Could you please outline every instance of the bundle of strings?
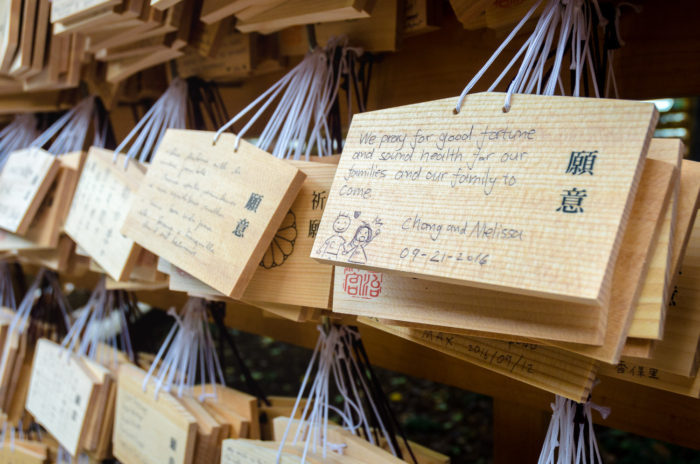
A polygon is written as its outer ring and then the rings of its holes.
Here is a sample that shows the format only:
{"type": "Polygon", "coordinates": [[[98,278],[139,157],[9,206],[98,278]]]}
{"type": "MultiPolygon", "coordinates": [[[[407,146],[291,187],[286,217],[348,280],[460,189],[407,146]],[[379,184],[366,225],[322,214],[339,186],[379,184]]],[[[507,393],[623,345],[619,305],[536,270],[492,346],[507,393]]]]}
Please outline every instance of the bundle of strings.
{"type": "MultiPolygon", "coordinates": [[[[96,125],[99,120],[95,119],[98,109],[95,96],[89,96],[82,100],[74,107],[62,116],[31,142],[30,146],[39,148],[46,147],[47,151],[55,155],[60,155],[73,152],[80,151],[86,148],[88,137],[91,127],[96,133],[100,131],[96,125]]],[[[93,136],[92,142],[100,143],[99,136],[96,140],[93,136]]]]}
{"type": "Polygon", "coordinates": [[[118,146],[115,150],[114,159],[129,146],[127,153],[126,151],[125,168],[131,158],[143,163],[149,162],[157,149],[167,129],[186,129],[187,101],[188,87],[186,82],[179,78],[175,78],[161,97],[157,100],[118,146]]]}
{"type": "Polygon", "coordinates": [[[9,154],[14,151],[25,148],[31,144],[31,142],[39,136],[39,132],[37,128],[38,122],[34,114],[22,114],[17,116],[6,126],[0,132],[0,171],[6,162],[9,154]]]}
{"type": "Polygon", "coordinates": [[[553,410],[553,415],[549,425],[544,444],[537,464],[594,464],[602,462],[594,431],[592,416],[592,409],[597,410],[605,420],[609,414],[610,410],[592,403],[590,399],[585,403],[581,404],[557,395],[555,402],[551,406],[553,410]]]}
{"type": "MultiPolygon", "coordinates": [[[[607,73],[617,92],[612,71],[612,60],[604,59],[610,56],[607,49],[612,43],[611,39],[605,41],[606,50],[601,53],[593,45],[598,43],[595,24],[608,28],[605,33],[608,37],[615,26],[603,16],[597,0],[547,0],[535,29],[488,89],[489,92],[493,91],[522,57],[520,67],[508,87],[504,104],[504,111],[509,111],[512,93],[554,95],[558,88],[561,95],[567,94],[561,77],[565,54],[569,55],[571,78],[570,96],[581,96],[582,87],[588,88],[589,76],[596,97],[600,97],[601,93],[598,84],[607,73]]],[[[505,48],[538,9],[543,0],[538,0],[498,48],[483,67],[465,87],[457,102],[455,113],[459,112],[466,96],[472,89],[505,48]]]]}
{"type": "MultiPolygon", "coordinates": [[[[297,417],[297,412],[309,385],[307,400],[301,415],[301,422],[289,444],[295,445],[303,440],[304,444],[301,462],[304,463],[309,452],[316,453],[320,451],[325,459],[329,451],[342,454],[345,444],[329,442],[327,433],[330,413],[334,413],[340,418],[343,428],[353,434],[361,436],[374,445],[380,445],[380,436],[384,438],[392,454],[401,458],[401,452],[396,438],[397,432],[403,436],[393,415],[369,362],[357,329],[339,325],[331,325],[324,327],[318,326],[320,334],[291,415],[292,418],[297,417]],[[331,382],[343,399],[341,408],[331,405],[331,382]]],[[[290,419],[282,437],[276,463],[279,463],[293,423],[290,419]]],[[[414,457],[407,442],[404,437],[404,444],[415,461],[414,457]]]]}
{"type": "MultiPolygon", "coordinates": [[[[262,94],[218,130],[214,142],[225,131],[249,112],[260,105],[259,109],[238,132],[235,149],[239,146],[240,140],[260,117],[274,102],[278,102],[256,144],[260,148],[280,158],[300,159],[302,155],[307,159],[314,151],[317,156],[330,155],[341,150],[340,143],[328,123],[328,116],[337,101],[338,93],[344,78],[350,79],[355,92],[358,93],[355,68],[357,59],[363,52],[359,49],[348,46],[346,38],[332,38],[324,48],[316,48],[308,53],[303,60],[281,79],[262,94]]],[[[358,97],[359,111],[364,111],[364,100],[358,97]]],[[[353,107],[348,91],[348,111],[353,107]]]]}
{"type": "Polygon", "coordinates": [[[135,356],[130,335],[129,328],[138,316],[139,312],[133,296],[124,290],[107,290],[104,276],[92,293],[85,307],[78,311],[79,315],[61,344],[64,348],[79,355],[95,360],[104,365],[111,365],[115,366],[119,364],[118,354],[121,350],[131,362],[135,362],[135,356]],[[101,348],[110,346],[111,350],[105,350],[101,348]]]}
{"type": "Polygon", "coordinates": [[[205,300],[198,298],[190,298],[182,309],[182,314],[178,315],[172,307],[167,313],[175,318],[175,322],[158,352],[143,382],[144,392],[153,375],[156,384],[155,391],[156,398],[161,390],[169,392],[176,386],[178,396],[182,397],[184,393],[192,394],[197,378],[202,388],[198,400],[203,402],[205,398],[217,398],[216,384],[224,385],[224,378],[210,330],[205,300]],[[211,389],[206,389],[205,385],[211,385],[211,389]]]}
{"type": "Polygon", "coordinates": [[[71,326],[69,313],[71,313],[70,305],[66,299],[56,273],[42,268],[37,275],[34,281],[26,293],[10,324],[8,331],[8,337],[15,332],[20,335],[26,332],[28,336],[28,342],[31,346],[40,338],[48,338],[59,341],[69,330],[71,326]]]}

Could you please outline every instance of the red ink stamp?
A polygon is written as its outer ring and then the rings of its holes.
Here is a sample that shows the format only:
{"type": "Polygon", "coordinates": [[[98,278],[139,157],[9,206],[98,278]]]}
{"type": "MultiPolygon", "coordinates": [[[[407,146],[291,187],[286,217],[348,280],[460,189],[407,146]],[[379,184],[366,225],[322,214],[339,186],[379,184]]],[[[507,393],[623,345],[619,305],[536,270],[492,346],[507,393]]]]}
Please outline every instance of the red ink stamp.
{"type": "Polygon", "coordinates": [[[378,297],[381,293],[382,287],[383,274],[370,271],[351,268],[344,268],[344,272],[343,289],[345,293],[354,298],[371,299],[378,297]]]}

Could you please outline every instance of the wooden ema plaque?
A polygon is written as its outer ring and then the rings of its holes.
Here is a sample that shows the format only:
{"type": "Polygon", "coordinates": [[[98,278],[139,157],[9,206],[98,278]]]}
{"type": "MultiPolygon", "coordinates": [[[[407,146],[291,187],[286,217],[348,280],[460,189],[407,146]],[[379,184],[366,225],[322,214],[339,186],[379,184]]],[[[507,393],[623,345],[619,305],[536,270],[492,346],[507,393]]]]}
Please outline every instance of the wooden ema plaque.
{"type": "MultiPolygon", "coordinates": [[[[301,161],[286,161],[291,165],[297,167],[307,176],[300,191],[267,249],[243,295],[242,300],[254,305],[265,303],[304,306],[319,308],[329,308],[331,298],[333,269],[330,265],[319,263],[309,257],[331,186],[336,167],[332,164],[301,161]]],[[[183,291],[200,296],[219,297],[224,295],[180,269],[167,264],[170,276],[169,289],[177,291],[183,291]]]]}
{"type": "Polygon", "coordinates": [[[276,303],[290,305],[297,305],[321,308],[329,308],[331,299],[333,270],[332,266],[319,263],[308,256],[311,252],[336,169],[336,165],[301,161],[287,161],[299,169],[307,176],[302,187],[271,242],[242,297],[242,301],[276,303]]]}
{"type": "MultiPolygon", "coordinates": [[[[689,160],[683,160],[681,165],[680,178],[680,190],[678,200],[676,220],[673,229],[672,256],[670,266],[670,280],[668,285],[671,295],[673,295],[676,281],[680,273],[680,267],[682,260],[686,253],[686,248],[692,231],[700,201],[700,163],[689,160]]],[[[623,349],[623,355],[636,358],[647,359],[652,356],[654,340],[637,338],[628,338],[623,349]]],[[[663,307],[661,314],[650,315],[644,314],[642,320],[644,324],[659,324],[662,332],[664,331],[667,308],[663,307]]]]}
{"type": "Polygon", "coordinates": [[[157,400],[154,396],[155,382],[149,382],[145,392],[141,386],[146,374],[140,369],[130,364],[122,364],[119,369],[117,394],[113,435],[113,455],[122,462],[137,462],[145,464],[188,464],[192,462],[197,432],[197,422],[194,416],[185,409],[176,398],[166,392],[160,391],[157,400]]]}
{"type": "MultiPolygon", "coordinates": [[[[663,318],[670,294],[671,268],[673,237],[673,226],[676,220],[678,198],[680,187],[680,177],[671,192],[672,198],[663,219],[659,236],[656,242],[646,278],[640,294],[639,300],[635,309],[631,326],[628,333],[628,337],[652,339],[660,339],[663,334],[663,318]]],[[[648,153],[648,157],[672,164],[680,172],[682,155],[684,149],[682,141],[675,139],[652,139],[648,153]]]]}
{"type": "Polygon", "coordinates": [[[598,365],[596,361],[555,348],[533,344],[472,337],[425,329],[416,329],[385,324],[374,318],[360,317],[360,322],[395,335],[415,342],[536,387],[568,398],[578,402],[585,402],[591,391],[598,365]]]}
{"type": "Polygon", "coordinates": [[[28,148],[11,153],[3,169],[0,173],[0,227],[8,231],[22,235],[26,233],[36,212],[53,181],[59,169],[59,163],[57,157],[46,151],[39,148],[28,148]]]}
{"type": "Polygon", "coordinates": [[[121,229],[136,191],[144,175],[144,168],[135,162],[130,162],[124,170],[124,155],[120,156],[116,163],[112,161],[113,152],[91,146],[64,228],[67,234],[112,278],[118,281],[127,280],[137,260],[140,250],[133,240],[121,234],[121,229]]]}
{"type": "Polygon", "coordinates": [[[306,175],[289,163],[276,158],[242,140],[238,150],[234,151],[236,135],[223,133],[217,143],[212,144],[214,133],[200,131],[168,130],[165,135],[127,216],[122,232],[142,246],[226,295],[240,299],[301,187],[306,175]]]}
{"type": "MultiPolygon", "coordinates": [[[[698,369],[698,349],[700,342],[700,223],[696,221],[688,245],[680,274],[677,279],[666,319],[663,340],[656,342],[651,354],[651,358],[643,361],[646,365],[669,373],[688,377],[695,376],[698,369]]],[[[638,361],[633,358],[623,357],[623,360],[638,361]]]]}
{"type": "Polygon", "coordinates": [[[541,345],[544,340],[593,345],[607,345],[606,354],[611,350],[617,352],[617,343],[624,327],[625,315],[631,311],[647,257],[646,251],[652,244],[663,212],[674,175],[674,166],[655,160],[647,160],[621,247],[625,254],[616,262],[613,279],[618,285],[613,285],[611,303],[602,307],[562,302],[432,281],[413,279],[391,273],[337,267],[334,282],[333,312],[381,318],[397,325],[419,327],[474,336],[503,338],[519,341],[528,341],[527,337],[536,337],[541,345]],[[606,325],[610,328],[611,320],[614,327],[606,343],[606,325]],[[612,320],[609,313],[614,313],[612,320]]]}
{"type": "Polygon", "coordinates": [[[48,448],[45,443],[37,441],[21,439],[18,437],[6,437],[4,442],[0,447],[0,462],[10,464],[46,464],[48,461],[48,448]]]}
{"type": "Polygon", "coordinates": [[[671,194],[677,175],[675,167],[662,161],[647,159],[639,189],[635,199],[615,268],[605,334],[602,346],[590,346],[560,342],[542,341],[569,351],[611,364],[619,361],[636,306],[647,274],[655,242],[659,235],[663,218],[670,201],[671,194]]]}
{"type": "Polygon", "coordinates": [[[689,377],[671,373],[650,365],[645,360],[623,359],[616,365],[612,365],[602,364],[600,370],[599,374],[609,377],[611,377],[647,386],[658,389],[696,398],[700,397],[700,376],[696,373],[694,377],[689,377]]]}
{"type": "Polygon", "coordinates": [[[46,339],[40,339],[35,350],[31,379],[27,396],[26,407],[38,423],[45,427],[72,456],[76,456],[82,445],[81,441],[88,412],[94,398],[96,379],[80,360],[59,345],[46,339]]]}
{"type": "Polygon", "coordinates": [[[504,94],[492,93],[468,95],[460,114],[452,114],[457,99],[453,98],[354,115],[312,255],[321,261],[367,269],[393,271],[407,276],[592,305],[602,305],[608,297],[612,272],[636,190],[650,137],[658,116],[653,104],[618,100],[514,95],[510,112],[503,113],[504,94]]]}

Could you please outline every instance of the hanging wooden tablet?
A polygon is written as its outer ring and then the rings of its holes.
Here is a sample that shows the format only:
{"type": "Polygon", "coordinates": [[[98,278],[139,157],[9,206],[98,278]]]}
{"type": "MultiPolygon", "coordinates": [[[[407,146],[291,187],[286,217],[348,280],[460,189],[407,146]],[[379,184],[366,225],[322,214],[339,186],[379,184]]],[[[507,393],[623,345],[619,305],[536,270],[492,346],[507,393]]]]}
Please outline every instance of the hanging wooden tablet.
{"type": "Polygon", "coordinates": [[[175,397],[179,402],[197,421],[197,437],[195,441],[195,447],[193,463],[200,464],[205,464],[218,462],[221,444],[223,438],[221,435],[223,427],[214,418],[195,398],[184,396],[180,398],[175,397]]]}
{"type": "Polygon", "coordinates": [[[616,366],[606,365],[601,365],[600,375],[619,379],[634,383],[691,397],[696,398],[700,397],[700,374],[696,373],[694,377],[689,377],[666,372],[655,367],[647,364],[642,360],[623,359],[616,366]]]}
{"type": "Polygon", "coordinates": [[[0,73],[7,74],[9,71],[19,42],[19,38],[21,23],[22,0],[5,0],[2,4],[2,12],[0,12],[0,73]]]}
{"type": "MultiPolygon", "coordinates": [[[[398,0],[387,0],[382,2],[376,2],[370,17],[357,20],[326,22],[315,25],[316,36],[318,44],[324,46],[331,38],[343,36],[347,37],[353,46],[360,47],[365,51],[375,52],[396,51],[401,45],[403,22],[401,16],[403,12],[403,6],[398,0]]],[[[304,26],[293,27],[280,30],[280,50],[283,55],[304,55],[308,50],[308,41],[304,26]]],[[[246,21],[239,15],[239,19],[246,21]]]]}
{"type": "Polygon", "coordinates": [[[24,0],[23,3],[21,30],[18,47],[14,60],[10,68],[9,74],[13,76],[22,76],[26,71],[30,69],[34,44],[34,36],[35,32],[37,8],[38,0],[24,0]]]}
{"type": "Polygon", "coordinates": [[[43,247],[57,247],[64,223],[70,207],[84,161],[86,157],[86,152],[77,152],[69,154],[58,156],[60,166],[57,176],[46,194],[25,236],[26,238],[35,242],[43,247]]]}
{"type": "Polygon", "coordinates": [[[647,272],[653,245],[659,233],[665,212],[669,205],[671,193],[677,174],[674,166],[662,161],[647,159],[640,184],[645,187],[638,189],[625,231],[612,280],[612,291],[607,319],[605,337],[602,346],[589,346],[558,342],[542,341],[563,349],[611,364],[618,363],[624,345],[637,301],[647,272]]]}
{"type": "Polygon", "coordinates": [[[50,25],[49,18],[51,6],[49,0],[39,0],[32,56],[32,62],[30,70],[23,75],[27,78],[34,76],[40,73],[44,67],[46,51],[49,47],[47,43],[47,37],[49,34],[50,25]]]}
{"type": "MultiPolygon", "coordinates": [[[[689,238],[691,234],[700,200],[700,163],[689,160],[682,160],[680,176],[680,190],[677,208],[677,215],[673,230],[673,241],[671,245],[673,251],[670,266],[672,272],[669,287],[672,295],[682,259],[685,254],[689,238]]],[[[628,338],[623,351],[623,355],[639,359],[647,359],[652,356],[653,344],[651,340],[628,338]]],[[[664,328],[665,317],[661,319],[661,327],[664,328]]],[[[663,317],[667,309],[665,307],[663,317]]]]}
{"type": "Polygon", "coordinates": [[[42,339],[37,342],[26,406],[37,422],[47,429],[70,454],[76,456],[81,447],[87,413],[95,398],[95,386],[96,380],[82,364],[79,358],[74,356],[59,345],[46,339],[42,339]]]}
{"type": "Polygon", "coordinates": [[[39,148],[29,148],[11,153],[3,169],[0,173],[0,227],[8,231],[22,235],[26,233],[44,197],[51,185],[58,171],[59,165],[57,157],[39,148]]]}
{"type": "Polygon", "coordinates": [[[33,249],[44,249],[48,247],[46,245],[42,245],[18,235],[2,230],[0,230],[0,251],[4,252],[9,251],[33,249]]]}
{"type": "Polygon", "coordinates": [[[253,8],[257,7],[261,12],[271,8],[283,2],[285,0],[203,0],[200,20],[207,24],[213,24],[249,8],[253,8]]]}
{"type": "MultiPolygon", "coordinates": [[[[508,338],[534,336],[541,340],[558,340],[595,345],[603,344],[609,306],[582,305],[437,282],[409,278],[392,273],[337,267],[334,283],[333,312],[367,316],[390,320],[397,325],[421,327],[469,335],[508,338]]],[[[674,168],[653,160],[648,162],[638,188],[638,202],[632,210],[630,227],[634,232],[624,236],[622,247],[635,250],[643,242],[637,238],[643,235],[650,244],[664,206],[665,197],[660,193],[668,191],[674,168]]],[[[638,261],[633,268],[628,261],[617,259],[613,278],[641,271],[644,260],[638,261]]],[[[614,289],[613,294],[625,294],[634,290],[626,286],[614,289]]]]}
{"type": "Polygon", "coordinates": [[[228,79],[244,78],[252,72],[253,65],[255,36],[236,32],[228,35],[226,40],[212,56],[203,56],[195,50],[189,50],[181,57],[176,60],[178,74],[183,78],[197,75],[205,79],[229,78],[228,79]]]}
{"type": "MultiPolygon", "coordinates": [[[[695,376],[698,366],[698,348],[700,344],[700,287],[697,282],[700,277],[700,223],[696,222],[688,245],[681,272],[677,279],[676,285],[666,319],[663,340],[656,342],[650,359],[644,360],[644,364],[670,373],[688,377],[695,376]]],[[[623,360],[633,360],[633,358],[623,358],[623,360]]]]}
{"type": "Polygon", "coordinates": [[[160,259],[168,270],[169,280],[168,288],[174,291],[185,292],[191,295],[205,298],[217,301],[222,298],[227,298],[227,296],[201,281],[195,278],[188,273],[164,260],[160,259]]]}
{"type": "Polygon", "coordinates": [[[161,10],[169,8],[183,0],[150,0],[150,6],[161,10]]]}
{"type": "Polygon", "coordinates": [[[85,16],[89,16],[90,14],[122,3],[122,0],[81,0],[77,1],[73,0],[52,0],[51,17],[51,23],[72,21],[85,16]]]}
{"type": "Polygon", "coordinates": [[[237,22],[236,27],[243,33],[257,32],[268,34],[295,25],[339,21],[352,19],[369,18],[375,3],[368,0],[287,0],[272,8],[264,11],[244,21],[237,22]]]}
{"type": "Polygon", "coordinates": [[[182,51],[170,47],[156,53],[134,57],[108,62],[107,69],[107,81],[111,83],[117,83],[143,70],[175,59],[183,55],[182,51]]]}
{"type": "MultiPolygon", "coordinates": [[[[472,30],[480,29],[484,28],[495,29],[505,28],[515,24],[522,19],[522,18],[537,0],[525,0],[517,2],[495,2],[488,0],[450,0],[450,4],[454,10],[455,14],[465,29],[472,30]]],[[[545,2],[540,9],[544,6],[545,2]]]]}
{"type": "Polygon", "coordinates": [[[156,400],[154,396],[155,382],[151,380],[143,391],[144,371],[132,365],[124,364],[119,369],[115,420],[113,435],[113,452],[115,457],[123,462],[140,462],[146,464],[160,464],[164,463],[187,464],[192,463],[197,429],[196,419],[169,393],[160,391],[156,400]]]}
{"type": "Polygon", "coordinates": [[[48,462],[48,451],[46,445],[42,443],[33,441],[29,441],[18,438],[10,438],[8,437],[0,448],[0,462],[15,464],[44,464],[48,462]]]}
{"type": "Polygon", "coordinates": [[[131,160],[124,170],[124,155],[120,155],[116,163],[112,161],[113,152],[91,146],[65,225],[65,231],[112,278],[119,281],[127,280],[138,257],[140,249],[133,240],[122,235],[120,231],[139,185],[144,177],[144,168],[131,160]]]}
{"type": "Polygon", "coordinates": [[[382,324],[375,319],[362,317],[357,319],[362,323],[413,341],[466,361],[534,386],[579,402],[584,401],[590,393],[597,369],[597,363],[592,360],[554,348],[532,344],[478,338],[429,330],[414,329],[382,324]]]}
{"type": "MultiPolygon", "coordinates": [[[[307,176],[298,195],[274,237],[243,295],[242,300],[274,312],[276,307],[292,308],[298,315],[304,312],[302,305],[317,308],[329,308],[331,295],[333,270],[332,266],[321,264],[309,258],[316,232],[332,182],[335,166],[331,164],[300,161],[287,161],[292,165],[298,168],[307,176]]],[[[170,289],[197,295],[221,296],[220,292],[193,277],[181,269],[171,267],[170,289]]]]}
{"type": "Polygon", "coordinates": [[[217,143],[212,145],[213,133],[197,131],[168,130],[162,140],[154,160],[131,207],[122,231],[140,245],[186,271],[226,295],[240,299],[301,187],[305,176],[300,170],[242,140],[237,152],[233,150],[236,137],[232,134],[222,134],[217,143]]]}
{"type": "Polygon", "coordinates": [[[33,347],[27,345],[27,337],[20,337],[20,351],[15,362],[12,375],[11,386],[8,390],[7,400],[4,406],[8,421],[14,424],[19,424],[25,414],[25,406],[32,372],[33,360],[33,347]]]}
{"type": "Polygon", "coordinates": [[[681,178],[678,208],[679,213],[677,222],[674,231],[673,245],[672,270],[673,284],[678,277],[691,235],[693,232],[697,214],[700,204],[700,162],[689,160],[683,160],[681,167],[681,178]]]}
{"type": "MultiPolygon", "coordinates": [[[[676,222],[678,197],[680,189],[680,175],[671,193],[672,197],[663,220],[660,232],[654,248],[648,272],[640,294],[639,300],[634,311],[632,323],[628,333],[628,337],[659,339],[663,333],[663,318],[670,294],[672,247],[673,226],[676,222]]],[[[673,164],[679,172],[684,148],[683,143],[676,139],[652,139],[648,154],[649,158],[663,161],[673,164]]]]}
{"type": "Polygon", "coordinates": [[[442,10],[443,2],[438,2],[430,0],[407,0],[405,4],[403,32],[403,36],[412,36],[426,33],[438,29],[442,15],[442,10]]]}
{"type": "Polygon", "coordinates": [[[11,388],[12,379],[15,365],[20,357],[19,364],[23,359],[23,354],[21,352],[26,345],[26,341],[21,338],[24,337],[15,331],[8,334],[3,350],[2,356],[2,360],[0,364],[0,409],[6,412],[8,403],[7,399],[11,396],[8,392],[11,388]]]}
{"type": "MultiPolygon", "coordinates": [[[[217,398],[208,398],[204,400],[208,403],[215,403],[221,407],[227,408],[244,418],[248,424],[248,438],[259,439],[261,436],[260,412],[257,398],[249,394],[244,393],[228,387],[217,385],[216,388],[217,394],[217,398]]],[[[193,393],[195,396],[201,394],[203,390],[201,385],[195,387],[193,393]]],[[[208,384],[204,386],[204,390],[211,391],[212,386],[208,384]]]]}
{"type": "Polygon", "coordinates": [[[309,257],[311,252],[336,169],[336,165],[301,161],[286,161],[291,165],[302,171],[306,177],[301,189],[282,222],[259,264],[242,297],[242,301],[274,303],[322,308],[329,308],[332,289],[333,266],[321,264],[309,257]]]}
{"type": "Polygon", "coordinates": [[[608,298],[613,267],[636,190],[657,112],[651,104],[627,101],[526,95],[514,95],[510,111],[503,113],[504,94],[493,93],[468,95],[461,113],[453,114],[455,98],[359,114],[353,119],[312,256],[324,262],[401,273],[408,276],[599,306],[608,298]],[[586,247],[576,247],[576,261],[571,259],[572,243],[587,242],[586,247]],[[625,127],[617,124],[624,117],[625,127]]]}

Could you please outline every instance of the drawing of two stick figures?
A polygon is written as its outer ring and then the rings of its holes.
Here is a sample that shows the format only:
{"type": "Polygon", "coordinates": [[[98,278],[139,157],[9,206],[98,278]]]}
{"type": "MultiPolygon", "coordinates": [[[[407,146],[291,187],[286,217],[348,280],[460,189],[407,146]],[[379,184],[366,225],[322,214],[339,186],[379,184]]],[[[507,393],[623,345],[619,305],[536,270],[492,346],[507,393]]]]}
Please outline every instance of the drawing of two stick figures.
{"type": "Polygon", "coordinates": [[[349,243],[343,235],[350,227],[352,223],[351,217],[345,214],[341,213],[336,218],[332,226],[334,233],[332,236],[325,240],[319,251],[323,256],[332,259],[344,258],[348,263],[363,264],[367,263],[367,256],[364,248],[380,233],[381,220],[375,219],[375,230],[367,221],[361,221],[349,243]]]}

